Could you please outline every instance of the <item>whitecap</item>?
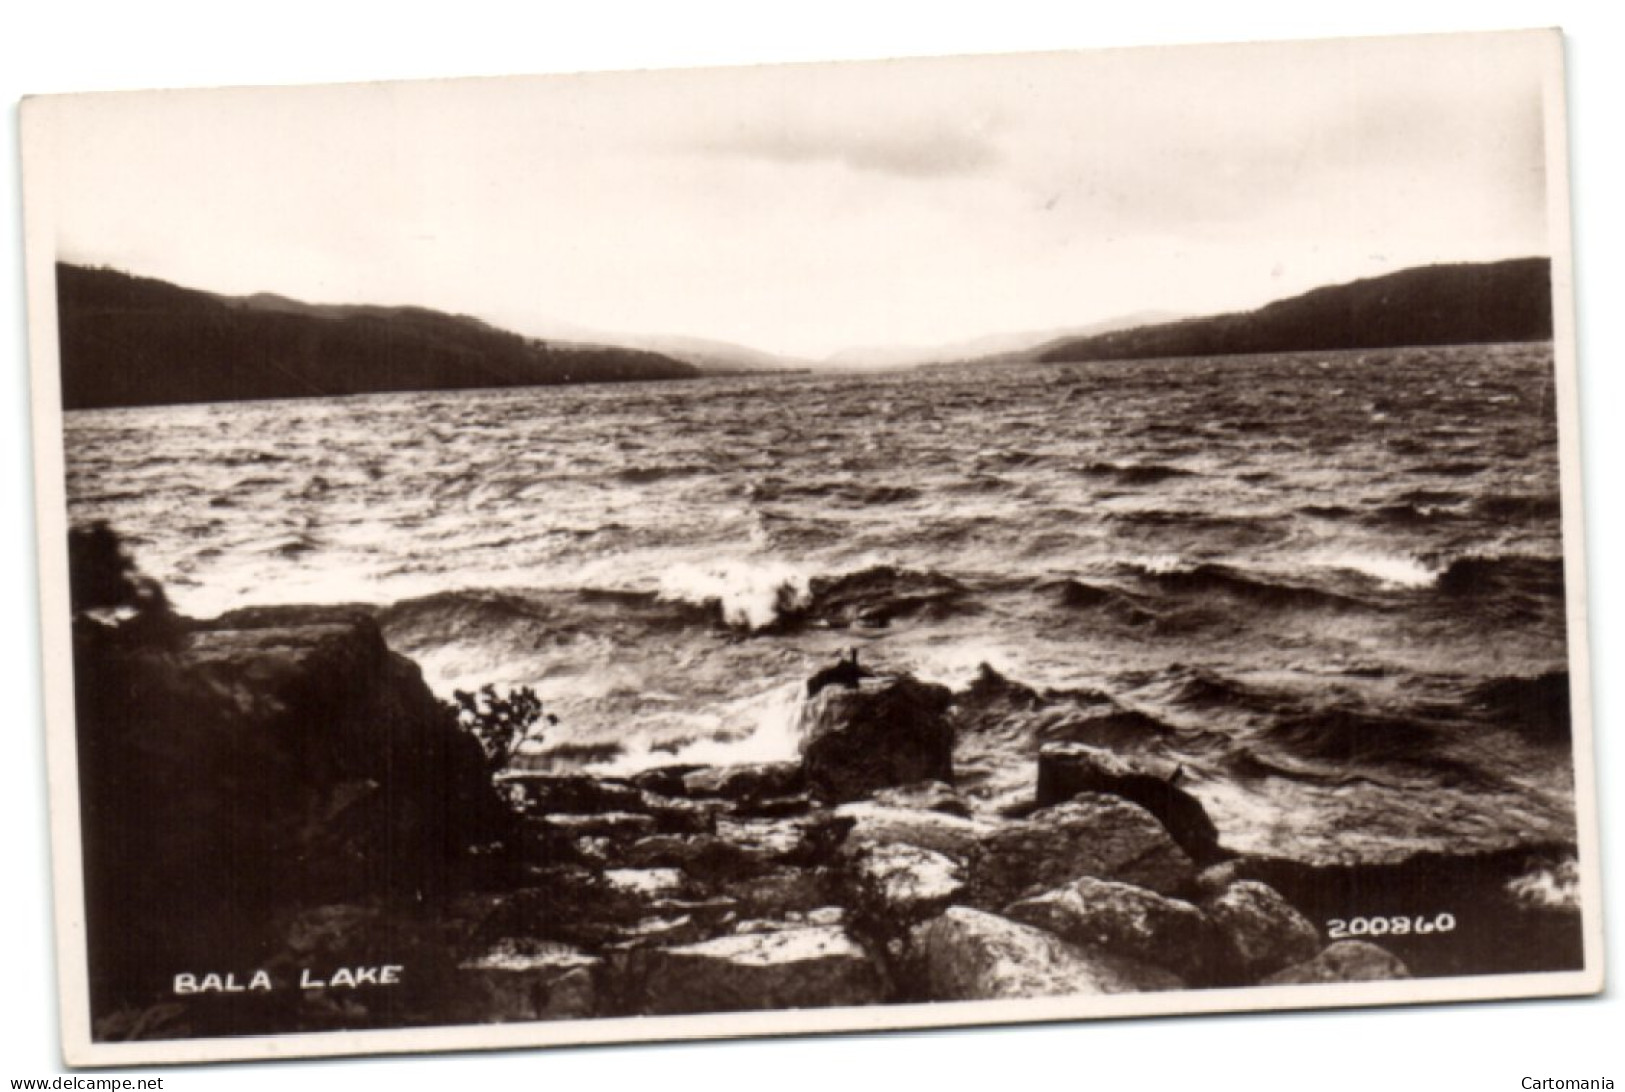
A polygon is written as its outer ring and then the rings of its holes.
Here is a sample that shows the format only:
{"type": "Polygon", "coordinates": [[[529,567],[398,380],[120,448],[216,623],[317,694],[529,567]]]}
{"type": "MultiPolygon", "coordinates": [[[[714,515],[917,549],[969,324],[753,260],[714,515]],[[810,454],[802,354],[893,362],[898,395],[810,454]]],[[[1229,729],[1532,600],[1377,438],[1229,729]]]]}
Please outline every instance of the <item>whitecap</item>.
{"type": "Polygon", "coordinates": [[[734,560],[723,560],[704,564],[680,563],[662,575],[659,596],[664,600],[719,605],[725,621],[732,626],[754,630],[765,628],[790,611],[804,608],[809,602],[808,578],[794,566],[778,561],[753,562],[734,560]]]}
{"type": "Polygon", "coordinates": [[[1421,588],[1431,586],[1437,578],[1438,572],[1415,558],[1407,555],[1395,556],[1375,554],[1348,553],[1329,555],[1313,560],[1317,567],[1338,569],[1356,572],[1389,586],[1404,588],[1421,588]]]}

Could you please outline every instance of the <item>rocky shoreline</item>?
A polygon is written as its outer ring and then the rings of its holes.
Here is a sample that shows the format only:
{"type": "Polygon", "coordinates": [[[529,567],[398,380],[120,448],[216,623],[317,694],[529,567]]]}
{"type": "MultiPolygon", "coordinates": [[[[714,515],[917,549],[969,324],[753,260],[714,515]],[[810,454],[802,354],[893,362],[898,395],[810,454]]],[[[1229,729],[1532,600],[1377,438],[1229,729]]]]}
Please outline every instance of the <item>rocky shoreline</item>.
{"type": "Polygon", "coordinates": [[[81,618],[76,630],[77,692],[93,1026],[103,1040],[1105,994],[1563,968],[1579,963],[1578,914],[1519,895],[1519,878],[1572,857],[1572,845],[1542,842],[1362,864],[1238,854],[1175,765],[1140,749],[1066,738],[1024,740],[993,779],[960,776],[987,756],[1027,691],[989,671],[960,693],[900,673],[829,684],[805,701],[800,761],[758,766],[666,766],[620,778],[540,769],[487,774],[479,745],[449,718],[411,661],[390,651],[365,610],[294,607],[237,611],[207,623],[176,618],[156,636],[81,618]],[[1379,916],[1405,924],[1402,935],[1334,937],[1331,921],[1379,916]]]}

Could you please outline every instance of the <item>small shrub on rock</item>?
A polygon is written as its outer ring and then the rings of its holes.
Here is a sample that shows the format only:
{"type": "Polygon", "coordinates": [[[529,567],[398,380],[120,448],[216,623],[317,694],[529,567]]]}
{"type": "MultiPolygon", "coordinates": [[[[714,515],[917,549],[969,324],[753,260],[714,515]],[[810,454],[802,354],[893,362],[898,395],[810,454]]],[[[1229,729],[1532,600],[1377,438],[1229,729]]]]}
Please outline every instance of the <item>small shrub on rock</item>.
{"type": "Polygon", "coordinates": [[[501,694],[489,683],[477,692],[454,690],[454,703],[444,703],[455,717],[460,727],[474,735],[485,751],[488,769],[493,773],[505,768],[520,746],[530,735],[531,729],[544,715],[543,703],[531,687],[519,687],[501,694]]]}

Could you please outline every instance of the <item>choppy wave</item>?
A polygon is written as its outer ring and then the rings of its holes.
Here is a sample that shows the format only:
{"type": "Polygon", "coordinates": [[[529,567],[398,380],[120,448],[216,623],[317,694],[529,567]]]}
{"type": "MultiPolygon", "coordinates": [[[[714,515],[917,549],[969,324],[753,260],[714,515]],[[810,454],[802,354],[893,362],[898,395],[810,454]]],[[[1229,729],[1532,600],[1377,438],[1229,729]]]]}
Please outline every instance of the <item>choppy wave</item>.
{"type": "Polygon", "coordinates": [[[1485,394],[1545,390],[1551,367],[1545,347],[1514,346],[1039,368],[951,369],[923,374],[784,377],[68,414],[72,518],[109,520],[186,614],[282,600],[373,603],[390,644],[419,660],[434,687],[533,684],[565,722],[548,753],[621,762],[782,753],[775,701],[845,647],[861,647],[864,661],[962,686],[984,660],[1049,699],[1032,731],[1231,764],[1264,779],[1461,778],[1558,753],[1569,720],[1556,428],[1540,397],[1488,404],[1485,394]]]}
{"type": "Polygon", "coordinates": [[[1108,478],[1119,484],[1141,486],[1154,485],[1171,479],[1195,476],[1196,472],[1175,466],[1159,464],[1122,465],[1106,462],[1084,464],[1077,469],[1080,474],[1090,477],[1108,478]]]}
{"type": "Polygon", "coordinates": [[[1354,596],[1317,588],[1306,583],[1269,574],[1245,571],[1237,567],[1214,563],[1202,563],[1183,568],[1162,569],[1131,563],[1124,567],[1143,585],[1148,585],[1162,595],[1185,598],[1237,600],[1261,607],[1280,609],[1341,611],[1367,609],[1373,606],[1354,596]]]}
{"type": "Polygon", "coordinates": [[[1567,744],[1570,740],[1572,720],[1570,679],[1567,671],[1552,671],[1537,676],[1496,678],[1480,683],[1471,690],[1467,700],[1493,724],[1510,728],[1522,735],[1543,742],[1567,744]]]}
{"type": "Polygon", "coordinates": [[[1537,597],[1543,601],[1561,601],[1564,583],[1564,566],[1561,558],[1517,555],[1470,555],[1453,559],[1441,572],[1437,581],[1439,589],[1448,596],[1466,598],[1484,598],[1519,594],[1537,597]]]}

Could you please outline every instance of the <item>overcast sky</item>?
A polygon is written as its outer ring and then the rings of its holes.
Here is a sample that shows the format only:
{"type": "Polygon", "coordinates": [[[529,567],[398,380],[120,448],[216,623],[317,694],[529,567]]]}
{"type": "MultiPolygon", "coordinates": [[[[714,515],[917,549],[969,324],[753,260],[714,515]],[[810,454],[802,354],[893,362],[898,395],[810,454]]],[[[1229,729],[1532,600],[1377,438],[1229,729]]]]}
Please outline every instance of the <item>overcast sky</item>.
{"type": "Polygon", "coordinates": [[[61,259],[104,264],[226,294],[270,291],[317,302],[411,303],[471,314],[535,336],[578,330],[705,336],[813,358],[853,346],[944,343],[989,334],[1080,325],[1146,309],[1204,313],[1250,307],[1313,287],[1421,264],[1548,253],[1543,88],[1553,76],[1553,38],[1529,34],[1058,54],[904,62],[220,92],[177,92],[42,100],[41,175],[61,259]]]}

